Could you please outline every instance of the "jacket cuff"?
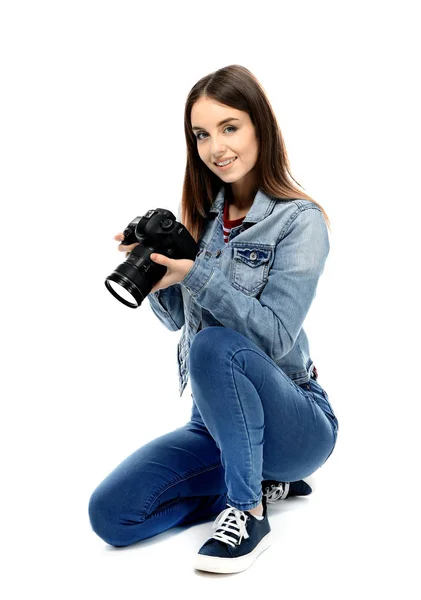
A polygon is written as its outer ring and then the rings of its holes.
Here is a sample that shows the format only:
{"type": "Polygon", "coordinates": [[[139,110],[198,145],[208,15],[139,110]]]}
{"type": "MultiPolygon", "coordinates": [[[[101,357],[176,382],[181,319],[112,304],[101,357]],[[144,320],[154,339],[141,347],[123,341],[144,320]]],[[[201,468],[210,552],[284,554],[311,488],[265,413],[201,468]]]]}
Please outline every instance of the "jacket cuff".
{"type": "Polygon", "coordinates": [[[196,257],[194,264],[190,270],[180,282],[180,284],[184,286],[193,297],[199,294],[202,289],[208,284],[215,270],[209,261],[205,259],[196,257]]]}
{"type": "Polygon", "coordinates": [[[149,300],[156,302],[155,303],[156,308],[165,316],[167,316],[168,312],[166,308],[163,303],[161,295],[162,290],[160,289],[154,292],[150,292],[147,296],[149,300]]]}

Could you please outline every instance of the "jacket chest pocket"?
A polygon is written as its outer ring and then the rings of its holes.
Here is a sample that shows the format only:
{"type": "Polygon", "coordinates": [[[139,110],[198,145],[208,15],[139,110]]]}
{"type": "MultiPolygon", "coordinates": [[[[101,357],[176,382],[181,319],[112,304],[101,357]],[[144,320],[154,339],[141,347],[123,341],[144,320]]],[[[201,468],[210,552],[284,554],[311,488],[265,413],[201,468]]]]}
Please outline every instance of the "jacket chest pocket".
{"type": "Polygon", "coordinates": [[[272,247],[265,247],[250,245],[251,246],[234,247],[233,262],[231,280],[234,287],[249,295],[255,295],[263,288],[267,281],[269,269],[272,261],[273,251],[272,247]]]}

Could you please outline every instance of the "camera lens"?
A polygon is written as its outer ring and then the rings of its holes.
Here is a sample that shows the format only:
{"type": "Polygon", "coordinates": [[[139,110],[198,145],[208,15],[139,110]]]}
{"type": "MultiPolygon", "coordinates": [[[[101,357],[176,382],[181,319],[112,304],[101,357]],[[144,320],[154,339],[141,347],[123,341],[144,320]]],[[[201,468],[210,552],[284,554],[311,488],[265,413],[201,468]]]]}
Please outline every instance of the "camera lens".
{"type": "Polygon", "coordinates": [[[157,264],[150,260],[150,254],[156,251],[152,248],[144,246],[140,244],[135,247],[126,260],[115,269],[111,275],[106,278],[105,285],[112,295],[125,305],[134,308],[138,307],[150,292],[155,283],[161,279],[167,270],[166,267],[157,264]]]}
{"type": "Polygon", "coordinates": [[[137,308],[141,303],[143,299],[133,293],[132,285],[130,281],[120,275],[119,277],[115,272],[110,276],[109,276],[105,282],[107,289],[119,300],[127,306],[134,308],[137,308]]]}

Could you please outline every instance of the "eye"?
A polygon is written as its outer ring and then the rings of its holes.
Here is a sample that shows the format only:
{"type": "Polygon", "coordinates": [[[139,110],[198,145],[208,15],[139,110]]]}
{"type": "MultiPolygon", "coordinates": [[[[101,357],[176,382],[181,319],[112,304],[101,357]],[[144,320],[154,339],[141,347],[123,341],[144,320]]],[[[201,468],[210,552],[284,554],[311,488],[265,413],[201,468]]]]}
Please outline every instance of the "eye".
{"type": "MultiPolygon", "coordinates": [[[[224,132],[227,129],[233,129],[235,132],[237,129],[237,127],[233,126],[227,126],[226,128],[225,126],[224,132]]],[[[203,132],[199,132],[196,136],[196,137],[198,140],[202,140],[203,138],[198,137],[203,134],[205,133],[203,132]]]]}

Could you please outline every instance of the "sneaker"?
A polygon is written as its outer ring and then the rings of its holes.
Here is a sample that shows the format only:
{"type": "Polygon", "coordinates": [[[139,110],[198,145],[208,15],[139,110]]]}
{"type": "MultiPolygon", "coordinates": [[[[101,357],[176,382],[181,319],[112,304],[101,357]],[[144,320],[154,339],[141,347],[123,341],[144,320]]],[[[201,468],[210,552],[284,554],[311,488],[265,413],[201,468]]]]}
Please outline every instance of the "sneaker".
{"type": "Polygon", "coordinates": [[[262,480],[262,492],[268,503],[273,503],[291,496],[303,496],[311,494],[312,489],[303,479],[295,482],[279,482],[275,480],[262,480]]]}
{"type": "Polygon", "coordinates": [[[271,545],[272,535],[267,513],[266,499],[263,495],[262,499],[263,509],[263,518],[259,520],[247,510],[243,511],[234,507],[227,503],[227,508],[220,513],[214,522],[213,527],[215,532],[200,549],[196,557],[194,568],[200,570],[218,573],[235,573],[243,571],[250,567],[259,555],[271,545]]]}

